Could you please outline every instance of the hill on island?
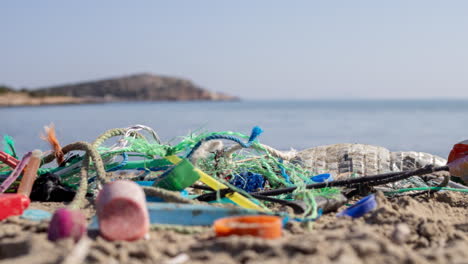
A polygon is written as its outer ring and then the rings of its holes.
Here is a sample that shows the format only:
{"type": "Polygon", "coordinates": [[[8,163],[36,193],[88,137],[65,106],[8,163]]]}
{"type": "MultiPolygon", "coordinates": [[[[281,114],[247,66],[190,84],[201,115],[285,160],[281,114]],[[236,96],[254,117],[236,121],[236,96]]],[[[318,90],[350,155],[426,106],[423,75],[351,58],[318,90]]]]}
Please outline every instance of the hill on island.
{"type": "Polygon", "coordinates": [[[78,98],[87,98],[102,99],[106,101],[180,101],[203,100],[235,100],[239,98],[220,93],[208,91],[185,79],[147,74],[136,74],[136,75],[92,81],[41,88],[29,91],[29,95],[33,97],[64,96],[78,98]]]}

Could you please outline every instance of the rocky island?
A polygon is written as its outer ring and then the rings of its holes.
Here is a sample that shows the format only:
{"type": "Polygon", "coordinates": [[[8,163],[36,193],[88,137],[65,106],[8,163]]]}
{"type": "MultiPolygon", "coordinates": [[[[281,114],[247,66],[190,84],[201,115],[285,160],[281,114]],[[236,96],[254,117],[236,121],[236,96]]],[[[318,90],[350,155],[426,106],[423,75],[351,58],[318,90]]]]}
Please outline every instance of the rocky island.
{"type": "Polygon", "coordinates": [[[39,105],[60,104],[104,103],[109,102],[132,101],[218,101],[239,100],[236,97],[206,90],[185,79],[147,74],[135,74],[135,75],[92,81],[33,89],[17,91],[6,87],[0,87],[0,106],[39,105]]]}

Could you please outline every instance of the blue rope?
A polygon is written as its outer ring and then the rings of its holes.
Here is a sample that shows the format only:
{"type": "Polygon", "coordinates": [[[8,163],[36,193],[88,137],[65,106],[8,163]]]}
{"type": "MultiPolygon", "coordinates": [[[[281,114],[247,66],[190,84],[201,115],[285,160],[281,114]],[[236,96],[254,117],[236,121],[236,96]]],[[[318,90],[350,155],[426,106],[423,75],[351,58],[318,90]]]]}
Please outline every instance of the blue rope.
{"type": "Polygon", "coordinates": [[[264,188],[266,182],[264,177],[260,174],[249,172],[241,172],[243,173],[233,175],[233,178],[228,182],[231,184],[236,187],[244,190],[248,192],[255,192],[264,188]]]}
{"type": "Polygon", "coordinates": [[[107,172],[117,171],[118,170],[124,167],[128,162],[128,153],[127,155],[124,151],[121,156],[122,156],[123,159],[122,162],[118,165],[112,168],[107,170],[107,172]]]}
{"type": "Polygon", "coordinates": [[[256,139],[263,131],[260,127],[256,126],[252,129],[252,130],[251,134],[247,143],[245,143],[238,138],[233,136],[227,135],[215,135],[209,136],[199,141],[192,149],[187,156],[187,158],[190,158],[196,150],[200,147],[202,143],[212,140],[221,139],[233,141],[237,143],[243,147],[244,148],[250,148],[256,139]]]}
{"type": "Polygon", "coordinates": [[[278,166],[280,169],[281,174],[285,180],[288,184],[292,184],[291,180],[290,182],[290,177],[287,173],[285,167],[281,165],[283,163],[283,160],[281,159],[279,159],[280,164],[278,164],[278,166]]]}

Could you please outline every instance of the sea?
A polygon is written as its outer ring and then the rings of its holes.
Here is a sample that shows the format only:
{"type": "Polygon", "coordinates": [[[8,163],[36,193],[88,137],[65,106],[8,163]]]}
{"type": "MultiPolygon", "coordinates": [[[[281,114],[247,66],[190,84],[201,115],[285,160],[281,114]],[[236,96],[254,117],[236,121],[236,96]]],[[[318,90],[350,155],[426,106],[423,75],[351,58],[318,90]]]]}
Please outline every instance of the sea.
{"type": "Polygon", "coordinates": [[[54,123],[58,138],[63,145],[77,141],[92,141],[99,135],[110,128],[122,128],[137,124],[149,125],[158,133],[163,142],[174,144],[184,136],[202,131],[233,131],[248,134],[254,126],[260,126],[264,131],[259,138],[260,142],[281,150],[295,149],[300,150],[317,146],[338,143],[358,143],[382,146],[394,151],[411,151],[426,152],[446,158],[455,143],[468,139],[468,100],[360,100],[346,101],[328,100],[306,101],[255,101],[246,100],[230,102],[133,102],[100,104],[36,106],[0,108],[0,135],[8,134],[14,138],[17,151],[20,155],[34,149],[49,150],[48,144],[40,138],[44,126],[54,123]]]}

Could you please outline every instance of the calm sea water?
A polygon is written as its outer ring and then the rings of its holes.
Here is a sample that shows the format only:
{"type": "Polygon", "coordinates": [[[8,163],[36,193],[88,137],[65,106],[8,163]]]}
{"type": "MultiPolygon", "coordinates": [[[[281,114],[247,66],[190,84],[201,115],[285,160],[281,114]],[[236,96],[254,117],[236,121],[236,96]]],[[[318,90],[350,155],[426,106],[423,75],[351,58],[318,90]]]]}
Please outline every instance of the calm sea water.
{"type": "Polygon", "coordinates": [[[75,105],[31,107],[0,108],[0,134],[8,134],[14,137],[19,152],[23,153],[34,148],[48,149],[47,144],[39,138],[44,126],[52,122],[56,125],[58,137],[63,145],[79,140],[92,141],[101,133],[110,128],[125,127],[135,124],[145,124],[155,129],[164,141],[177,140],[178,136],[183,136],[194,130],[219,131],[231,130],[249,134],[252,127],[259,124],[265,131],[260,138],[261,142],[283,150],[291,148],[302,149],[320,145],[339,143],[361,143],[378,145],[386,147],[393,151],[410,150],[427,152],[446,157],[454,143],[468,138],[468,101],[242,101],[238,102],[157,102],[120,103],[97,105],[75,105]]]}

